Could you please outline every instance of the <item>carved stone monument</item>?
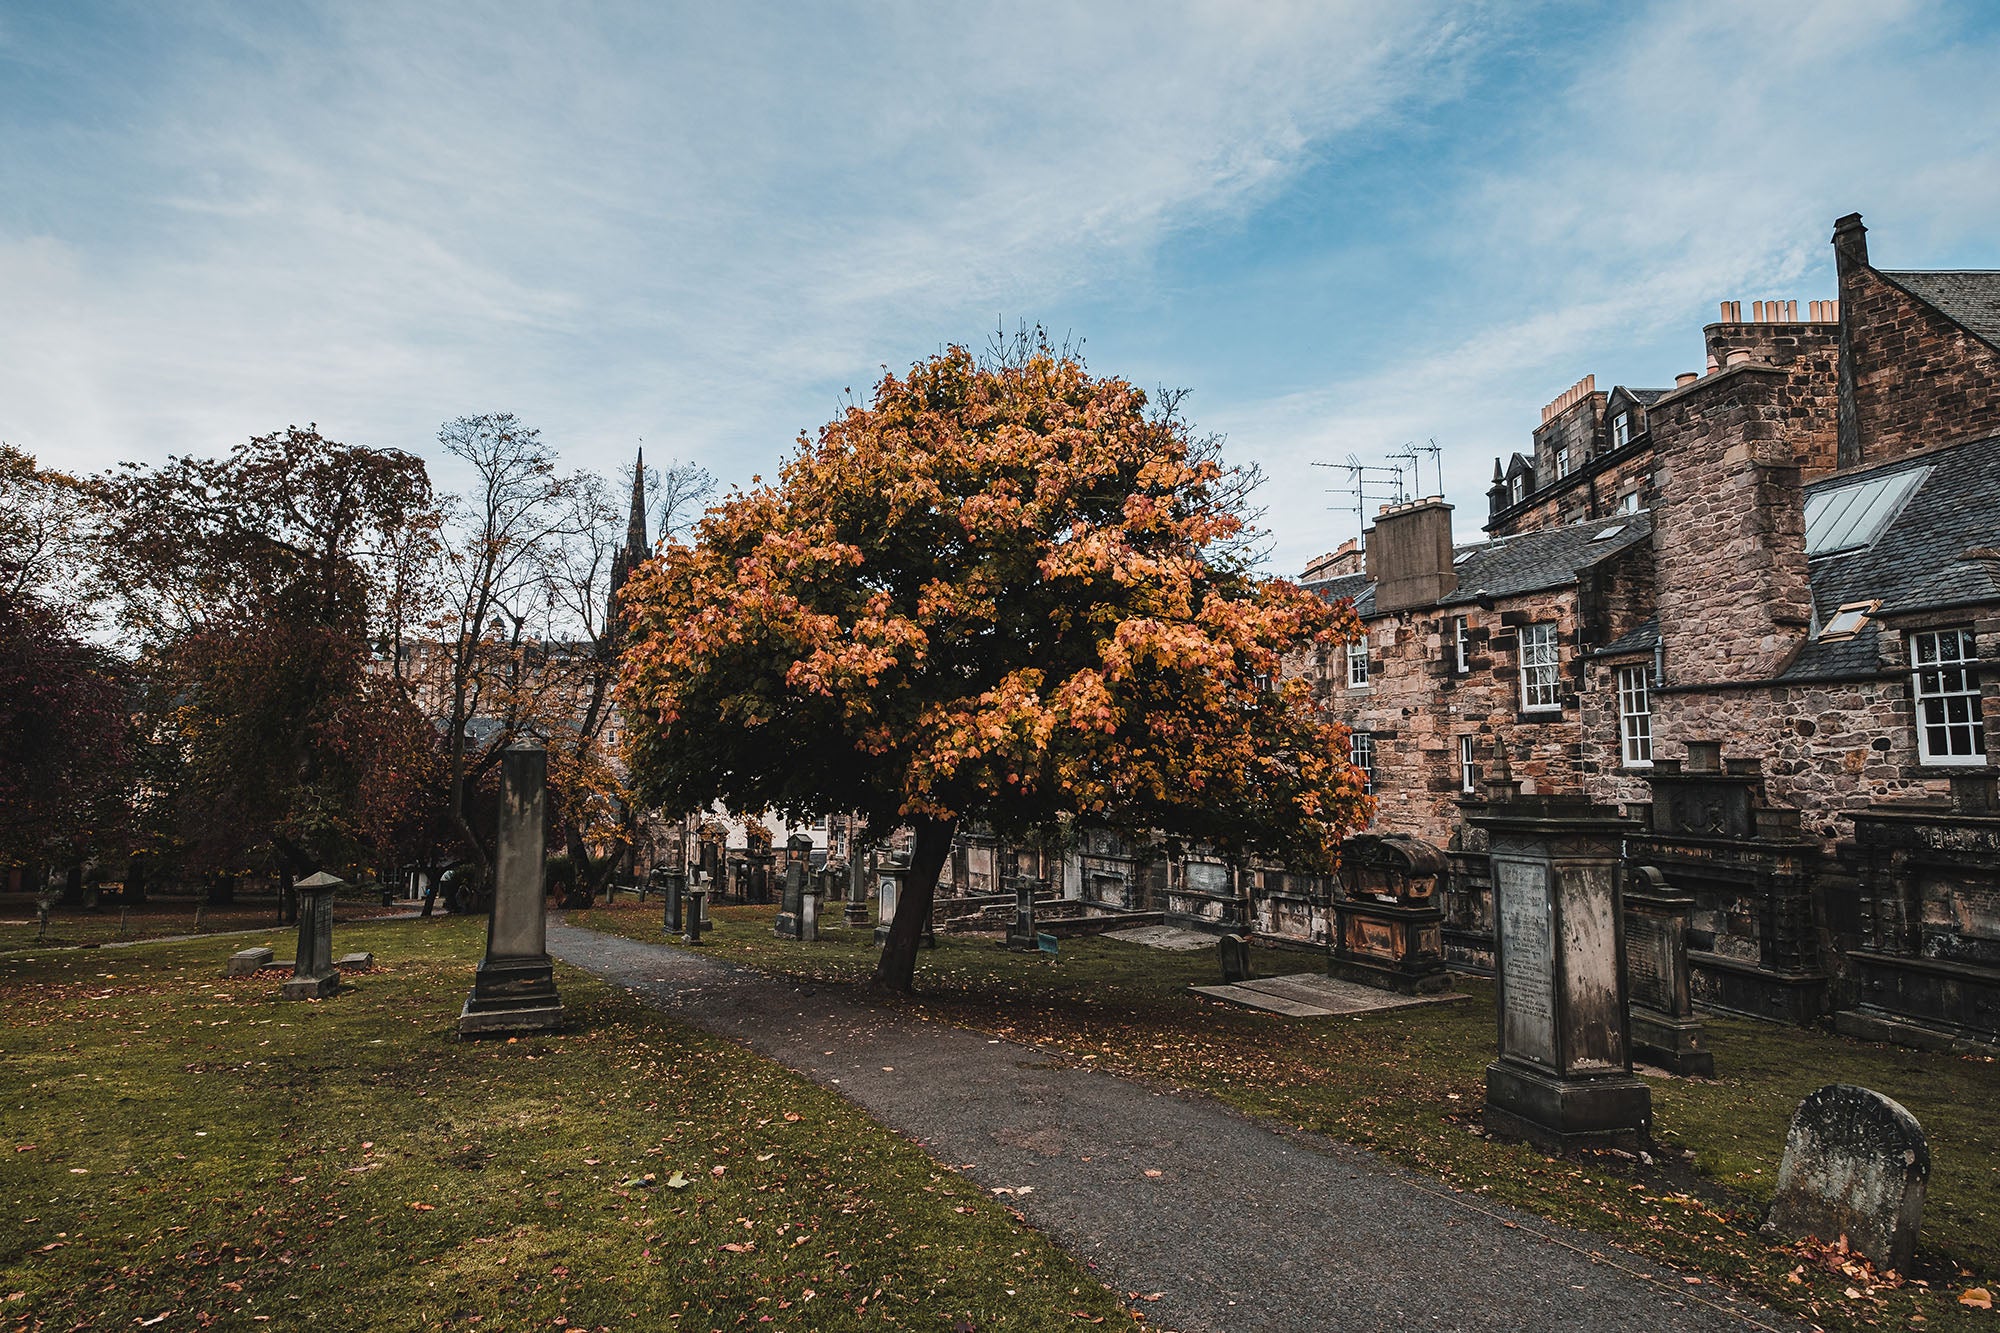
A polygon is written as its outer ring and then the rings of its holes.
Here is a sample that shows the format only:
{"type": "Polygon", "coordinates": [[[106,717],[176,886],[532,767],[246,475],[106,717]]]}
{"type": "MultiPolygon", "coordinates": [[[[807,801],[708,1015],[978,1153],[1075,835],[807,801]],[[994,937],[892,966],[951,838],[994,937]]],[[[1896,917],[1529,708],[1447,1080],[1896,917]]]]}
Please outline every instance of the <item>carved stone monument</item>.
{"type": "Polygon", "coordinates": [[[1687,921],[1694,904],[1692,896],[1675,892],[1656,867],[1639,866],[1629,872],[1623,894],[1630,1032],[1634,1059],[1680,1075],[1713,1076],[1714,1062],[1702,1024],[1693,1014],[1686,943],[1687,921]]]}
{"type": "Polygon", "coordinates": [[[850,885],[843,913],[845,926],[855,929],[863,928],[867,925],[866,888],[866,864],[862,846],[856,842],[851,844],[849,860],[850,885]]]}
{"type": "Polygon", "coordinates": [[[1633,826],[1610,808],[1554,798],[1520,798],[1496,783],[1496,800],[1469,820],[1488,832],[1493,873],[1498,964],[1498,1059],[1488,1067],[1485,1125],[1490,1132],[1556,1146],[1644,1148],[1651,1132],[1650,1088],[1632,1074],[1627,1016],[1622,912],[1618,887],[1620,840],[1633,826]]]}
{"type": "Polygon", "coordinates": [[[489,918],[488,948],[459,1021],[460,1035],[552,1030],[560,1026],[565,1012],[553,980],[553,964],[547,953],[544,884],[546,813],[546,753],[538,743],[522,742],[509,746],[502,756],[498,845],[493,906],[489,918]]]}
{"type": "Polygon", "coordinates": [[[671,935],[680,933],[682,929],[683,902],[686,889],[686,872],[678,870],[668,870],[664,876],[663,933],[671,935]]]}
{"type": "Polygon", "coordinates": [[[1035,951],[1038,947],[1034,911],[1034,898],[1038,881],[1026,875],[1014,876],[1015,906],[1013,919],[1006,934],[1006,944],[1009,949],[1020,951],[1035,951]]]}
{"type": "Polygon", "coordinates": [[[709,924],[706,917],[707,888],[697,887],[689,891],[683,913],[684,920],[682,942],[691,946],[704,945],[702,934],[709,924]]]}
{"type": "Polygon", "coordinates": [[[774,925],[774,933],[779,937],[797,939],[802,937],[802,903],[806,882],[806,863],[800,859],[789,859],[785,865],[781,908],[774,925]]]}
{"type": "Polygon", "coordinates": [[[281,997],[285,999],[318,999],[333,995],[339,989],[339,974],[335,966],[331,944],[335,892],[346,882],[323,871],[295,883],[299,899],[298,941],[293,975],[282,988],[281,997]]]}
{"type": "Polygon", "coordinates": [[[1328,960],[1329,975],[1405,994],[1436,993],[1450,988],[1441,941],[1443,915],[1436,889],[1448,866],[1443,852],[1409,835],[1361,835],[1348,839],[1341,848],[1338,888],[1331,905],[1335,920],[1328,960]]]}
{"type": "Polygon", "coordinates": [[[1925,1135],[1915,1118],[1897,1102],[1868,1089],[1832,1083],[1803,1099],[1789,1127],[1773,1208],[1763,1229],[1789,1239],[1811,1235],[1831,1245],[1843,1234],[1851,1247],[1882,1268],[1908,1273],[1925,1200],[1930,1161],[1925,1135]]]}
{"type": "Polygon", "coordinates": [[[886,945],[896,913],[903,880],[907,872],[907,866],[883,865],[876,870],[878,922],[874,932],[874,942],[878,947],[886,945]]]}

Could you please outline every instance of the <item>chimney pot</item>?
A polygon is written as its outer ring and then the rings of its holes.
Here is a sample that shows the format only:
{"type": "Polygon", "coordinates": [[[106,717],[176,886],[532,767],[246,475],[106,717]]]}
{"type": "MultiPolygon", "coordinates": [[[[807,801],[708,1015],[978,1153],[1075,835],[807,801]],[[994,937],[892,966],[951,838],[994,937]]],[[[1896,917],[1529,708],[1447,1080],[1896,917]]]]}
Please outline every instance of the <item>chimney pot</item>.
{"type": "Polygon", "coordinates": [[[1676,388],[1683,388],[1696,382],[1700,375],[1694,372],[1683,372],[1676,375],[1675,380],[1676,388]]]}

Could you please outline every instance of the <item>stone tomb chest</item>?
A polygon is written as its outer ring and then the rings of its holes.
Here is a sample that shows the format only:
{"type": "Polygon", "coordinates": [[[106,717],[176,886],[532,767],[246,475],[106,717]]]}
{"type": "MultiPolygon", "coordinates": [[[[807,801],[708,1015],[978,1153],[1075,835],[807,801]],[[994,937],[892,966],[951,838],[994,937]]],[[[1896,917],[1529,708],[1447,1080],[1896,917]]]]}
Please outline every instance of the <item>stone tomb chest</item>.
{"type": "Polygon", "coordinates": [[[1344,843],[1332,909],[1335,920],[1329,965],[1332,975],[1403,993],[1424,993],[1445,990],[1449,985],[1441,944],[1442,913],[1437,889],[1448,865],[1443,851],[1405,834],[1356,836],[1344,843]]]}

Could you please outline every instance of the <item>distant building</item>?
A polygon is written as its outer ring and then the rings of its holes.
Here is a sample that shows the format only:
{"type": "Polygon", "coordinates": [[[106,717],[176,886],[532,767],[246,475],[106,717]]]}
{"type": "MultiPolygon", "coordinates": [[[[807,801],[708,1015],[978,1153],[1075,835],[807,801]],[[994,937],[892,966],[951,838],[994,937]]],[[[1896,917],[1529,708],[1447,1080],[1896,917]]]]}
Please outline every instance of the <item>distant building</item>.
{"type": "MultiPolygon", "coordinates": [[[[1456,966],[1491,967],[1492,927],[1484,842],[1464,820],[1497,773],[1529,792],[1622,804],[1648,823],[1627,858],[1655,865],[1698,899],[1691,940],[1697,997],[1712,1007],[1803,1022],[1830,1013],[1845,1030],[1915,1040],[2000,1042],[2000,742],[1989,723],[2000,707],[2000,273],[1883,271],[1872,267],[1858,214],[1835,224],[1838,302],[1790,302],[1728,302],[1704,332],[1706,365],[1669,388],[1598,388],[1587,376],[1546,407],[1528,450],[1496,464],[1482,544],[1453,546],[1450,507],[1437,497],[1381,511],[1365,538],[1311,564],[1304,581],[1327,599],[1351,598],[1369,635],[1364,645],[1294,663],[1353,732],[1353,758],[1372,774],[1379,832],[1409,833],[1450,852],[1445,949],[1456,966]]],[[[1286,913],[1267,907],[1258,921],[1284,935],[1286,913]]]]}

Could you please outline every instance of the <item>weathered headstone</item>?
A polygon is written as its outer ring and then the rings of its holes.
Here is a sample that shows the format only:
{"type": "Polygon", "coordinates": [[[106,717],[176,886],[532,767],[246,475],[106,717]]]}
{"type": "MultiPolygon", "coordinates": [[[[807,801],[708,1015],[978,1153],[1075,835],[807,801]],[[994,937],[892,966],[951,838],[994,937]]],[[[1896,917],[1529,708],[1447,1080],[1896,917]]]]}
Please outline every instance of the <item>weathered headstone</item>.
{"type": "Polygon", "coordinates": [[[664,877],[663,929],[666,934],[679,934],[682,929],[683,898],[686,884],[686,872],[678,870],[669,870],[664,877]]]}
{"type": "Polygon", "coordinates": [[[1498,960],[1498,1057],[1488,1068],[1484,1123],[1489,1132],[1557,1147],[1644,1148],[1650,1139],[1651,1090],[1631,1072],[1621,905],[1617,890],[1620,843],[1632,826],[1610,808],[1556,798],[1515,798],[1497,800],[1470,820],[1489,833],[1498,960]]]}
{"type": "Polygon", "coordinates": [[[1021,875],[1014,878],[1015,901],[1014,915],[1006,936],[1007,948],[1032,952],[1037,946],[1037,933],[1034,916],[1034,897],[1037,881],[1027,876],[1021,875]]]}
{"type": "Polygon", "coordinates": [[[458,1023],[461,1035],[552,1030],[560,1026],[565,1012],[553,979],[553,964],[547,953],[544,880],[546,809],[546,753],[539,744],[524,742],[509,746],[502,755],[498,846],[487,949],[458,1023]]]}
{"type": "Polygon", "coordinates": [[[805,942],[816,942],[819,938],[819,908],[821,897],[817,892],[807,891],[801,895],[800,926],[799,938],[805,942]]]}
{"type": "Polygon", "coordinates": [[[254,974],[274,960],[274,951],[267,947],[254,947],[239,951],[231,955],[227,965],[225,975],[233,977],[254,974]]]}
{"type": "Polygon", "coordinates": [[[700,886],[689,891],[684,913],[684,926],[681,940],[685,945],[698,946],[704,943],[702,936],[708,925],[706,910],[707,890],[700,886]]]}
{"type": "Polygon", "coordinates": [[[902,881],[905,871],[902,867],[884,866],[877,869],[877,890],[878,922],[874,934],[874,942],[878,947],[886,944],[896,914],[902,881]]]}
{"type": "Polygon", "coordinates": [[[1686,943],[1687,920],[1694,904],[1692,896],[1675,892],[1656,867],[1640,865],[1628,874],[1623,895],[1630,1031],[1634,1058],[1678,1075],[1713,1076],[1714,1062],[1702,1024],[1693,1013],[1686,943]]]}
{"type": "Polygon", "coordinates": [[[801,938],[802,899],[805,892],[806,866],[801,859],[789,859],[785,867],[781,910],[775,921],[774,933],[780,937],[796,939],[801,938]]]}
{"type": "Polygon", "coordinates": [[[843,912],[844,923],[847,927],[856,929],[865,927],[867,922],[866,894],[866,868],[863,847],[856,841],[850,845],[849,866],[849,888],[843,912]]]}
{"type": "Polygon", "coordinates": [[[331,949],[332,925],[335,891],[345,883],[337,877],[323,871],[297,882],[300,904],[297,951],[292,978],[282,988],[281,997],[285,999],[318,999],[333,995],[339,989],[339,975],[335,967],[331,949]]]}
{"type": "Polygon", "coordinates": [[[340,956],[335,962],[336,968],[342,972],[372,970],[374,963],[373,952],[354,952],[340,956]]]}
{"type": "Polygon", "coordinates": [[[1925,1200],[1930,1160],[1924,1133],[1915,1118],[1896,1101],[1865,1088],[1832,1083],[1807,1096],[1797,1108],[1788,1132],[1773,1206],[1764,1230],[1790,1239],[1811,1235],[1831,1245],[1844,1235],[1850,1247],[1880,1267],[1908,1273],[1925,1200]]]}
{"type": "Polygon", "coordinates": [[[1251,979],[1248,942],[1245,937],[1233,933],[1223,935],[1218,942],[1218,952],[1223,984],[1233,984],[1251,979]]]}

